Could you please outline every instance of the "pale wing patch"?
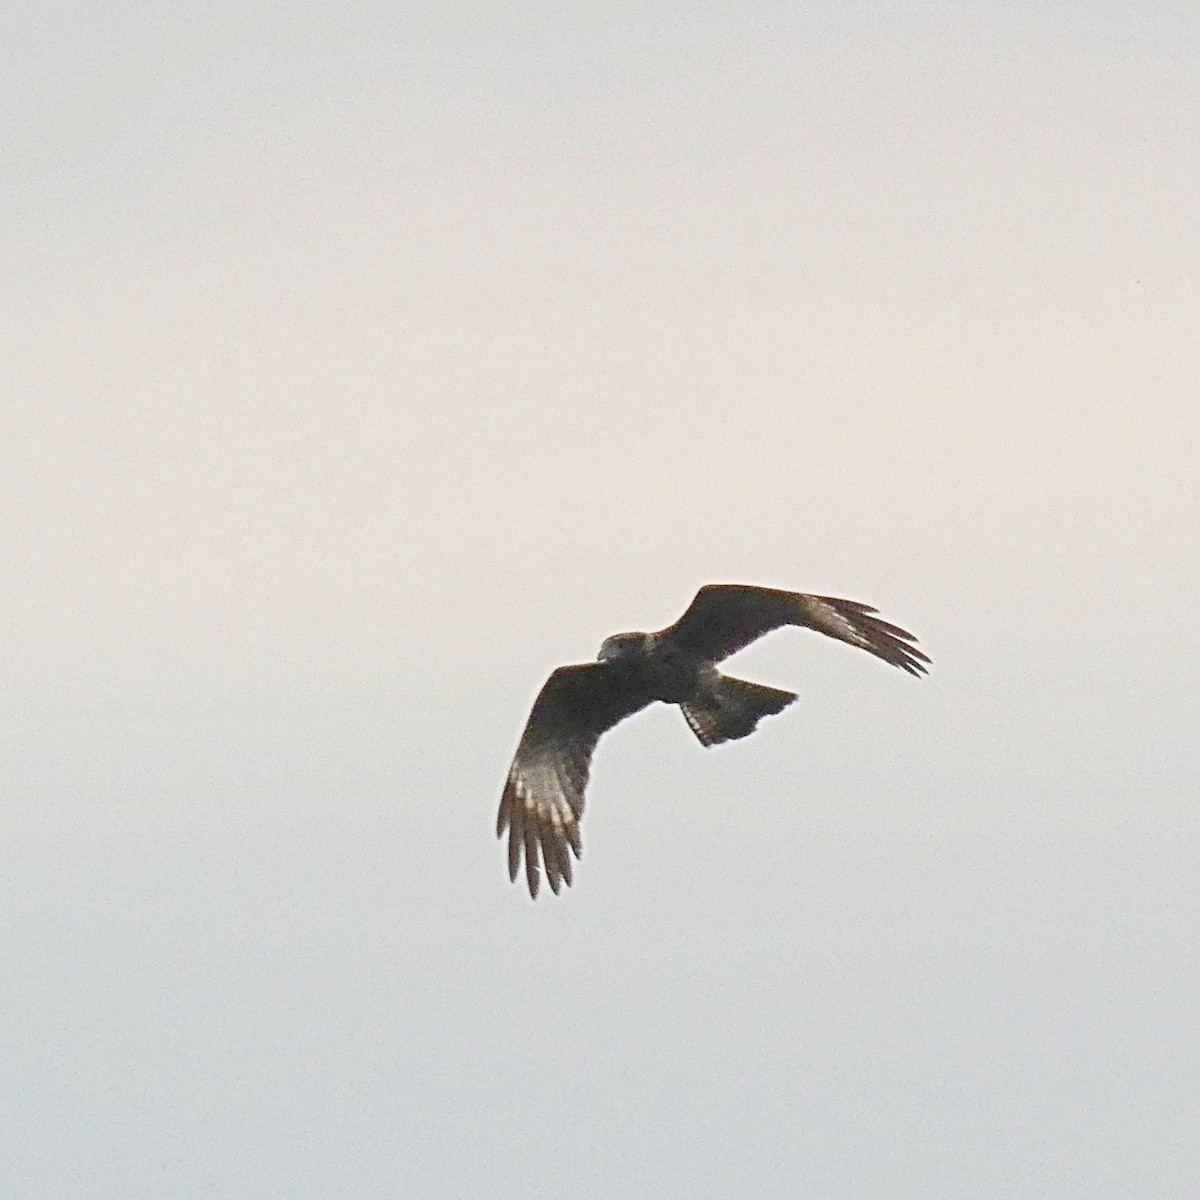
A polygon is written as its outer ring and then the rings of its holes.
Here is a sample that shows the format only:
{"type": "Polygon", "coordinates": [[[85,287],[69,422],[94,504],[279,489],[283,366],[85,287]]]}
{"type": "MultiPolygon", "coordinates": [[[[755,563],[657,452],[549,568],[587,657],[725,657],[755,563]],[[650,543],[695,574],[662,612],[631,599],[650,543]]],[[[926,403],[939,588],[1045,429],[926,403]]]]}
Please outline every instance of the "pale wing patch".
{"type": "Polygon", "coordinates": [[[578,826],[575,810],[580,806],[580,799],[568,780],[561,764],[552,758],[538,760],[520,770],[514,765],[512,776],[515,796],[524,809],[525,819],[551,825],[557,830],[567,830],[578,826]]]}
{"type": "Polygon", "coordinates": [[[822,633],[863,649],[883,660],[915,676],[925,674],[930,660],[926,654],[916,646],[914,635],[881,619],[873,607],[849,600],[811,595],[801,595],[796,597],[801,602],[804,619],[800,622],[822,633]]]}
{"type": "Polygon", "coordinates": [[[865,635],[860,627],[848,619],[834,607],[822,600],[813,598],[808,603],[812,625],[820,630],[848,643],[869,650],[873,647],[872,639],[865,635]]]}
{"type": "Polygon", "coordinates": [[[566,765],[553,752],[518,756],[511,767],[497,832],[509,829],[509,877],[515,880],[523,855],[527,882],[531,893],[536,897],[543,868],[552,890],[557,894],[562,883],[572,883],[571,855],[578,859],[582,853],[579,825],[583,804],[581,792],[573,783],[566,765]]]}

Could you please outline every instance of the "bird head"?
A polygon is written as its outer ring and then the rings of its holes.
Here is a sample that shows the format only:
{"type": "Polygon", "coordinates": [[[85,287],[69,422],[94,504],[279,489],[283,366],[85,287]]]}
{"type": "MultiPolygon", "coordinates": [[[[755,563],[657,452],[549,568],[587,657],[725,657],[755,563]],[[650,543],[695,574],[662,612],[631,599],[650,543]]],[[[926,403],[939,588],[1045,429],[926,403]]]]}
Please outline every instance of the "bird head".
{"type": "Polygon", "coordinates": [[[601,662],[644,657],[648,651],[652,636],[642,632],[631,632],[612,635],[604,640],[596,660],[601,662]]]}

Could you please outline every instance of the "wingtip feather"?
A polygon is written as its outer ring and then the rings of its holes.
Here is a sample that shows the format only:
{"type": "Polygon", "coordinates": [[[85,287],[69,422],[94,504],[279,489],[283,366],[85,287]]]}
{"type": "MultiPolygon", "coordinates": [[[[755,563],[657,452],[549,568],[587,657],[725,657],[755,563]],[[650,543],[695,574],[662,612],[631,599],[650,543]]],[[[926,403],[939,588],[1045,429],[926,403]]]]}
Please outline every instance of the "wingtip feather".
{"type": "Polygon", "coordinates": [[[527,822],[524,837],[525,865],[526,880],[531,897],[536,899],[539,891],[540,881],[538,842],[536,831],[527,822]]]}

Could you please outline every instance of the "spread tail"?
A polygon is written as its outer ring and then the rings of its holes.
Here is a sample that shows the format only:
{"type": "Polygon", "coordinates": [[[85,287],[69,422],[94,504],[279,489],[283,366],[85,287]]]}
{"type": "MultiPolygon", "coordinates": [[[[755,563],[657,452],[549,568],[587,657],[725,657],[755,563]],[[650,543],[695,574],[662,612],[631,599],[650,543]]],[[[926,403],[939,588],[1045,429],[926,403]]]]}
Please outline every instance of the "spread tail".
{"type": "Polygon", "coordinates": [[[762,717],[777,713],[798,698],[795,693],[727,676],[719,676],[703,697],[680,705],[690,727],[702,744],[708,746],[745,737],[753,731],[762,717]]]}

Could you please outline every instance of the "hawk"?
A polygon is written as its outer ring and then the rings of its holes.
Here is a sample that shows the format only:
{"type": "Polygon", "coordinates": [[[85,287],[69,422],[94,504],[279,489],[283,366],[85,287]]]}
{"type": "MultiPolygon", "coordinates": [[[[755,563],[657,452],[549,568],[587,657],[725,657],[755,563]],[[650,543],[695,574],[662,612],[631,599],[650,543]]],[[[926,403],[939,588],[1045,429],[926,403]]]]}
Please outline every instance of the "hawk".
{"type": "Polygon", "coordinates": [[[705,747],[748,736],[764,716],[777,713],[798,698],[794,693],[721,674],[716,664],[782,625],[806,627],[860,648],[917,677],[926,673],[929,659],[915,644],[915,636],[878,618],[876,609],[854,601],[745,585],[715,584],[702,587],[680,619],[662,631],[621,633],[606,638],[595,662],[560,667],[552,672],[536,698],[510,768],[498,812],[497,837],[508,831],[509,877],[515,882],[522,859],[530,895],[537,898],[542,868],[553,892],[572,882],[571,856],[581,857],[580,824],[592,756],[601,734],[655,701],[678,705],[695,736],[705,747]]]}

